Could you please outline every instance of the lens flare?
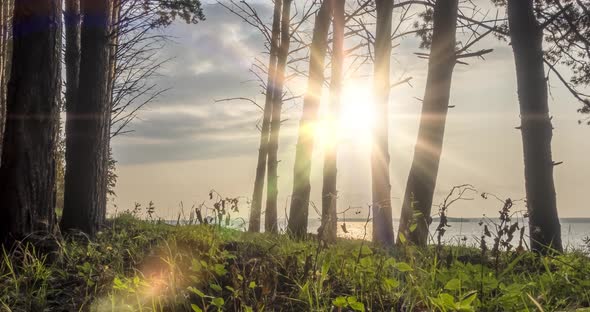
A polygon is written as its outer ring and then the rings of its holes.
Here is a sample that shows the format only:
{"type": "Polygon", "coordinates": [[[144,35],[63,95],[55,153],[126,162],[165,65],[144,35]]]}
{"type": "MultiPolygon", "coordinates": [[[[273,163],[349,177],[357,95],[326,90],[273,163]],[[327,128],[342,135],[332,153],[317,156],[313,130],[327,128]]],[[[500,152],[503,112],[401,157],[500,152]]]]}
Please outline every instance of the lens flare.
{"type": "MultiPolygon", "coordinates": [[[[375,117],[371,91],[370,87],[362,84],[354,86],[347,86],[344,90],[342,96],[339,113],[333,115],[329,114],[325,108],[326,104],[321,112],[320,119],[313,126],[313,130],[316,136],[319,146],[325,149],[335,144],[345,143],[369,148],[372,142],[371,135],[375,117]]],[[[329,98],[326,96],[323,103],[329,103],[329,98]]]]}

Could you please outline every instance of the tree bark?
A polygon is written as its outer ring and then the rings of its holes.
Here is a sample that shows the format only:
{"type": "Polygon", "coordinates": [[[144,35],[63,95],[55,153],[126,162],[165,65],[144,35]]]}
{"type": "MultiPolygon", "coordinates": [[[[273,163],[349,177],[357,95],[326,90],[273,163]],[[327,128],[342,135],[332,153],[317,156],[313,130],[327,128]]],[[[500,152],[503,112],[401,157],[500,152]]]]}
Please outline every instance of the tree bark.
{"type": "Polygon", "coordinates": [[[376,0],[376,21],[374,87],[376,120],[373,131],[373,140],[371,156],[372,182],[373,233],[373,241],[378,245],[389,247],[393,245],[394,239],[391,200],[391,191],[389,165],[390,162],[388,128],[390,84],[390,60],[392,47],[391,42],[393,0],[376,0]]]}
{"type": "Polygon", "coordinates": [[[265,231],[273,233],[278,232],[277,206],[278,188],[278,151],[279,135],[281,122],[282,98],[285,80],[285,74],[290,45],[290,11],[293,0],[283,0],[281,24],[281,42],[279,52],[277,59],[276,82],[273,97],[273,105],[271,117],[269,142],[268,149],[268,174],[267,197],[265,217],[265,231]]]}
{"type": "Polygon", "coordinates": [[[509,29],[515,60],[519,101],[520,105],[521,129],[523,144],[525,171],[525,184],[529,217],[530,245],[533,250],[546,253],[552,250],[562,251],[561,230],[557,209],[556,198],[553,175],[553,164],[551,148],[552,132],[552,127],[548,104],[548,93],[543,60],[543,34],[534,13],[533,0],[508,0],[508,9],[509,29]]]}
{"type": "Polygon", "coordinates": [[[341,100],[341,94],[343,82],[344,48],[345,12],[345,0],[333,0],[333,32],[332,65],[330,88],[330,104],[328,107],[328,122],[329,140],[326,144],[324,159],[322,196],[322,237],[324,241],[332,243],[336,241],[337,235],[337,161],[338,139],[338,128],[341,100]]]}
{"type": "Polygon", "coordinates": [[[0,239],[6,243],[22,239],[29,234],[37,232],[43,235],[54,232],[55,216],[55,158],[58,140],[61,77],[60,72],[61,37],[60,33],[61,21],[61,1],[44,0],[42,1],[16,1],[14,6],[13,25],[13,46],[11,78],[8,87],[6,130],[2,154],[2,166],[0,170],[0,239]]]}
{"type": "Polygon", "coordinates": [[[80,55],[81,51],[80,44],[80,0],[66,0],[64,14],[66,39],[65,52],[66,78],[66,90],[65,94],[66,108],[66,119],[70,118],[73,112],[73,108],[77,100],[80,68],[80,55]]]}
{"type": "Polygon", "coordinates": [[[67,231],[76,229],[84,232],[91,236],[95,235],[103,221],[106,209],[106,188],[107,166],[104,157],[108,145],[104,135],[110,119],[108,88],[110,65],[109,59],[110,49],[109,40],[112,0],[81,0],[82,21],[81,30],[81,48],[80,71],[78,99],[71,109],[71,118],[67,119],[66,148],[66,166],[64,211],[61,224],[62,230],[67,231]]]}
{"type": "Polygon", "coordinates": [[[403,235],[409,242],[424,247],[427,243],[433,197],[437,178],[444,137],[446,119],[448,111],[453,71],[456,63],[456,34],[458,7],[458,0],[438,0],[435,5],[433,19],[433,31],[426,87],[421,116],[417,142],[415,147],[414,156],[407,183],[402,209],[398,239],[398,243],[403,235]]]}
{"type": "Polygon", "coordinates": [[[261,134],[253,194],[249,222],[249,232],[260,232],[263,191],[266,171],[270,125],[273,106],[272,108],[275,84],[277,63],[277,57],[279,46],[281,18],[282,4],[282,0],[275,0],[270,47],[270,53],[268,69],[268,75],[266,88],[265,101],[261,130],[261,134]]]}
{"type": "MultiPolygon", "coordinates": [[[[5,89],[5,77],[6,59],[7,57],[5,51],[6,43],[7,35],[6,37],[8,17],[7,10],[8,1],[3,1],[0,5],[0,156],[2,151],[2,141],[4,129],[5,111],[6,101],[4,89],[5,89]]],[[[0,166],[1,164],[1,158],[0,160],[0,166]]]]}
{"type": "Polygon", "coordinates": [[[112,0],[111,17],[109,36],[110,39],[109,44],[109,67],[107,87],[108,114],[107,125],[104,129],[103,138],[105,142],[105,146],[103,150],[103,165],[106,169],[105,177],[100,181],[103,183],[100,188],[104,189],[104,196],[105,208],[100,210],[99,220],[106,220],[106,208],[108,200],[109,186],[109,177],[111,168],[109,165],[111,161],[112,154],[110,145],[111,137],[112,116],[114,108],[114,94],[117,75],[120,37],[121,33],[121,27],[120,23],[123,1],[119,0],[112,0]]]}
{"type": "MultiPolygon", "coordinates": [[[[5,126],[6,114],[7,90],[7,85],[10,73],[9,69],[11,56],[10,49],[10,35],[9,37],[11,15],[12,15],[12,0],[2,1],[0,5],[0,154],[1,156],[4,130],[5,126]]],[[[1,165],[1,158],[0,163],[1,165]]]]}
{"type": "Polygon", "coordinates": [[[308,85],[303,105],[303,111],[300,123],[295,158],[293,187],[288,226],[289,233],[295,237],[302,238],[306,235],[308,222],[310,190],[311,157],[313,152],[315,133],[314,129],[317,121],[323,85],[325,80],[324,73],[326,52],[328,47],[328,35],[332,12],[332,0],[324,0],[321,5],[318,13],[316,17],[315,22],[310,49],[310,59],[308,85]]]}
{"type": "MultiPolygon", "coordinates": [[[[66,119],[65,128],[65,133],[71,133],[71,123],[66,121],[74,118],[74,108],[78,99],[78,94],[81,52],[80,41],[80,0],[66,0],[64,10],[65,36],[65,45],[64,60],[66,69],[65,100],[66,119]]],[[[63,194],[61,206],[63,211],[63,194]]],[[[65,192],[65,179],[63,188],[65,192]]],[[[67,141],[67,137],[64,139],[67,141]]],[[[65,167],[64,172],[65,175],[65,167]]]]}

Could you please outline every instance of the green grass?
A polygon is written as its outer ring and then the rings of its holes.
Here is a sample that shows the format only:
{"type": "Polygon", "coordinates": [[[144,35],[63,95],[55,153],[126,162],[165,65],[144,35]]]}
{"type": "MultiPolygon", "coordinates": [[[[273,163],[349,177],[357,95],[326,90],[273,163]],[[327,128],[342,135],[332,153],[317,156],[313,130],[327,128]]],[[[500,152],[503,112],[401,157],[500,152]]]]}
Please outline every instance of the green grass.
{"type": "Polygon", "coordinates": [[[542,257],[526,252],[502,252],[497,263],[495,258],[474,248],[452,247],[421,249],[406,247],[391,251],[373,249],[368,242],[341,240],[335,246],[324,247],[313,240],[297,242],[282,236],[246,233],[208,225],[176,226],[140,221],[126,215],[110,221],[110,226],[91,242],[80,239],[62,242],[58,252],[42,255],[30,245],[23,245],[2,253],[0,264],[0,311],[76,311],[80,310],[103,311],[520,311],[590,311],[590,259],[580,251],[557,256],[542,257]]]}

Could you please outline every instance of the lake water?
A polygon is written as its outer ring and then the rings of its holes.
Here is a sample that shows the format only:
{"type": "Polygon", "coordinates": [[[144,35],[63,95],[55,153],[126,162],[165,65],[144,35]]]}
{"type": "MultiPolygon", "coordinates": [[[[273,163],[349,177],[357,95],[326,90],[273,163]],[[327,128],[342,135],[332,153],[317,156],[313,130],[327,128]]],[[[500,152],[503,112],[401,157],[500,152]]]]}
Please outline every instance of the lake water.
{"type": "MultiPolygon", "coordinates": [[[[494,219],[460,218],[450,218],[448,223],[451,227],[447,227],[441,242],[445,244],[472,246],[479,247],[479,241],[485,228],[480,223],[487,224],[490,231],[494,235],[494,222],[499,221],[494,219]]],[[[587,250],[588,246],[584,243],[585,238],[590,237],[590,218],[565,218],[560,220],[562,233],[562,239],[563,245],[566,250],[581,249],[587,250]]],[[[372,240],[372,223],[361,219],[354,219],[345,221],[346,232],[342,229],[343,222],[338,221],[338,236],[343,238],[372,240]]],[[[436,244],[436,228],[438,224],[438,219],[434,219],[430,227],[430,233],[429,244],[436,244]]],[[[308,228],[309,233],[316,233],[320,225],[320,219],[309,219],[308,228]]],[[[232,220],[232,227],[243,230],[247,229],[247,221],[241,218],[232,220]]],[[[519,224],[526,225],[525,236],[528,245],[528,221],[521,218],[518,219],[519,224]]],[[[286,219],[279,219],[279,226],[282,232],[286,229],[286,219]]],[[[515,233],[512,245],[518,245],[519,233],[515,233]]],[[[394,231],[397,231],[399,224],[399,220],[395,219],[393,220],[394,231]]],[[[486,239],[488,246],[493,243],[493,238],[486,239]]],[[[176,224],[176,221],[168,221],[172,224],[176,224]]]]}
{"type": "MultiPolygon", "coordinates": [[[[479,226],[480,219],[453,219],[447,223],[451,226],[447,228],[442,240],[446,244],[474,246],[479,246],[479,240],[483,232],[483,226],[479,226]]],[[[570,249],[580,249],[585,247],[584,238],[590,237],[590,219],[561,219],[562,239],[564,248],[570,249]]],[[[371,240],[372,224],[359,220],[353,220],[351,221],[346,221],[346,227],[347,233],[345,233],[341,227],[343,223],[339,221],[338,236],[346,238],[371,240]]],[[[316,233],[321,221],[317,219],[309,219],[309,233],[316,233]]],[[[432,236],[430,243],[434,243],[436,239],[436,235],[435,231],[439,220],[434,220],[430,228],[430,232],[432,236]]],[[[519,220],[521,224],[525,224],[527,227],[525,234],[528,240],[528,223],[524,220],[519,220]]],[[[491,223],[494,219],[485,221],[492,232],[493,227],[491,223]]],[[[394,230],[398,230],[399,220],[394,220],[394,230]]],[[[513,240],[513,244],[518,244],[518,234],[513,240]]],[[[281,228],[285,228],[285,222],[281,221],[281,228]]],[[[488,245],[492,242],[492,239],[487,239],[488,245]]]]}

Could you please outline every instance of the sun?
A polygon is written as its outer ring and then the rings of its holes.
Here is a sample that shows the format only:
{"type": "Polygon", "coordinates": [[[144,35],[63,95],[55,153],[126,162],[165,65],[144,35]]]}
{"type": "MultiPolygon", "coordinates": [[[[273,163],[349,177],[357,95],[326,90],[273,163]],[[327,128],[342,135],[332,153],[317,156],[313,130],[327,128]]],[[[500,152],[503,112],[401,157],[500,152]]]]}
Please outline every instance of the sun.
{"type": "MultiPolygon", "coordinates": [[[[327,113],[326,109],[322,109],[319,121],[315,127],[316,137],[321,147],[326,147],[332,144],[345,144],[366,147],[370,147],[372,138],[372,129],[375,118],[375,112],[372,97],[371,87],[363,84],[358,84],[345,87],[342,94],[340,116],[331,116],[327,113]]],[[[324,103],[329,103],[329,98],[325,96],[324,103]]]]}

